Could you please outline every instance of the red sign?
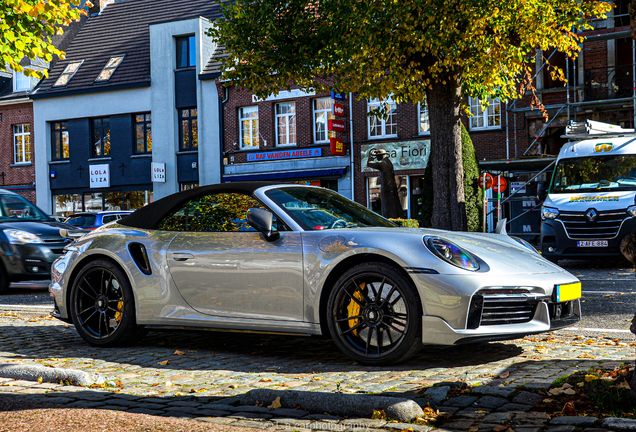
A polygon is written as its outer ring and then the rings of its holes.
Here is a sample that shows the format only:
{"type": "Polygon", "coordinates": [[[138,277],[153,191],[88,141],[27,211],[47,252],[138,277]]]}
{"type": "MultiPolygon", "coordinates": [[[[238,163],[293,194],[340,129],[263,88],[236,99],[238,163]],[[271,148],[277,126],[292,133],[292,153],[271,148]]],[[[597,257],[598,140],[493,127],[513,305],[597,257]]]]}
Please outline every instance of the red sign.
{"type": "Polygon", "coordinates": [[[329,119],[328,122],[328,131],[345,132],[346,130],[346,125],[344,120],[333,119],[329,119]]]}
{"type": "Polygon", "coordinates": [[[335,103],[333,104],[332,113],[336,116],[345,116],[344,105],[335,103]]]}
{"type": "Polygon", "coordinates": [[[499,192],[503,192],[506,190],[507,186],[507,182],[505,178],[503,177],[499,177],[499,176],[494,178],[493,191],[499,193],[499,192]]]}
{"type": "Polygon", "coordinates": [[[491,188],[493,184],[493,178],[491,174],[487,173],[483,173],[479,178],[478,183],[480,188],[486,189],[486,190],[491,188]]]}
{"type": "Polygon", "coordinates": [[[335,156],[340,156],[345,155],[345,147],[343,141],[343,139],[339,138],[330,138],[330,140],[331,154],[335,156]]]}

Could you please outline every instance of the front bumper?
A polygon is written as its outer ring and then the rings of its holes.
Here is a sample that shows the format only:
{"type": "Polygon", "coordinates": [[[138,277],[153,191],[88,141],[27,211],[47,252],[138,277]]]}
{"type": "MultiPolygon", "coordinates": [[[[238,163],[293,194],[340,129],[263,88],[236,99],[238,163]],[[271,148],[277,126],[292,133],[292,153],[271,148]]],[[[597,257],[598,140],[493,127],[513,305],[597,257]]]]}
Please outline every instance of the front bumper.
{"type": "Polygon", "coordinates": [[[480,326],[475,329],[455,329],[440,317],[424,316],[422,320],[423,332],[422,340],[424,344],[449,345],[466,343],[516,339],[525,336],[560,329],[574,324],[580,321],[581,316],[580,298],[568,302],[566,315],[556,316],[556,308],[558,304],[546,301],[540,301],[537,305],[534,315],[530,321],[525,323],[497,325],[491,326],[480,326]]]}
{"type": "Polygon", "coordinates": [[[34,280],[50,279],[52,263],[62,255],[67,242],[62,241],[58,243],[11,245],[4,258],[4,262],[10,281],[34,280]]]}
{"type": "Polygon", "coordinates": [[[578,239],[570,238],[567,234],[564,225],[559,219],[542,221],[541,230],[541,244],[540,248],[543,257],[547,259],[586,258],[595,258],[600,256],[613,257],[623,257],[619,249],[622,239],[628,234],[636,229],[636,218],[628,217],[622,223],[615,237],[611,238],[601,238],[597,239],[593,238],[578,239]],[[609,242],[607,247],[578,247],[577,242],[581,240],[601,240],[609,242]]]}

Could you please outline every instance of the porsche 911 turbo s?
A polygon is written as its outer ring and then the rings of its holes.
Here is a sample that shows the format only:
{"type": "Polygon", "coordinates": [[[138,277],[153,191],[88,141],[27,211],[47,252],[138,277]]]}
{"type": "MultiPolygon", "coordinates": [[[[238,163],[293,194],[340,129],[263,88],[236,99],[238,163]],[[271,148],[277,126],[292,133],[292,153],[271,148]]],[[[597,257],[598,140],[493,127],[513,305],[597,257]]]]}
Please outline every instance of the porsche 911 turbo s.
{"type": "Polygon", "coordinates": [[[317,187],[290,184],[278,185],[255,182],[239,182],[195,188],[165,197],[108,226],[97,229],[75,240],[53,265],[50,291],[55,300],[54,316],[75,326],[82,338],[95,346],[110,346],[135,342],[150,328],[192,328],[216,330],[236,330],[303,335],[329,335],[347,356],[366,364],[390,364],[408,359],[426,344],[449,345],[480,341],[506,340],[565,327],[580,321],[581,284],[575,276],[542,258],[530,244],[507,235],[408,228],[401,227],[333,191],[317,187]]]}

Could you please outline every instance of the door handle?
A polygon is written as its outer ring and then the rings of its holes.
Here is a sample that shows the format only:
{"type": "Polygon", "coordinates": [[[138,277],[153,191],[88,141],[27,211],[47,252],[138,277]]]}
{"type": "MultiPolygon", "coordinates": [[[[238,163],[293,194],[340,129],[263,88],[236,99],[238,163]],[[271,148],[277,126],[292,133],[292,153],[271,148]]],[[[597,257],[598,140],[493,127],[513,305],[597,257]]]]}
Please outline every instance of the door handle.
{"type": "Polygon", "coordinates": [[[193,255],[189,253],[173,253],[172,255],[174,260],[177,261],[186,261],[186,260],[194,258],[194,255],[193,255]]]}

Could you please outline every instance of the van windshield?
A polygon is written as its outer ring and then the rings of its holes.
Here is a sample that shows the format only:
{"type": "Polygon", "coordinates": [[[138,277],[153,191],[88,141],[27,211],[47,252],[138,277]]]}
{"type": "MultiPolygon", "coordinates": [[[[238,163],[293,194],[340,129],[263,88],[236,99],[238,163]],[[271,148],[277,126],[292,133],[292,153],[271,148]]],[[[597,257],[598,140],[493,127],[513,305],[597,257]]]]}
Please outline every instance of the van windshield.
{"type": "Polygon", "coordinates": [[[555,168],[550,193],[565,193],[607,190],[611,191],[622,190],[636,190],[636,155],[615,155],[613,156],[599,156],[561,159],[555,168]]]}

